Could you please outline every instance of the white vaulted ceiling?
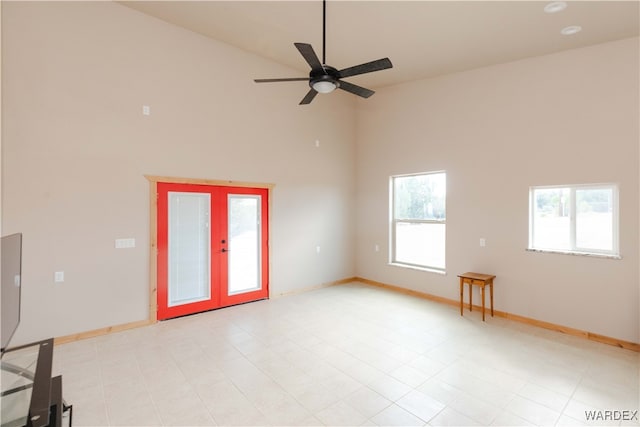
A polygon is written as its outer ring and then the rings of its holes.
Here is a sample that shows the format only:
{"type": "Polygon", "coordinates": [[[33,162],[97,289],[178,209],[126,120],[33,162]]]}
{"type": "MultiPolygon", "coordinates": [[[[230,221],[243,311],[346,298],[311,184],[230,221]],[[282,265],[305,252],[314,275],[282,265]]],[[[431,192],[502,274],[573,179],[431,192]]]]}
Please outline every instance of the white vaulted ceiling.
{"type": "MultiPolygon", "coordinates": [[[[374,88],[556,52],[630,37],[639,36],[639,1],[568,1],[566,10],[552,14],[543,11],[548,2],[532,1],[354,1],[332,0],[327,3],[326,63],[339,69],[389,56],[394,65],[393,69],[350,78],[356,84],[374,88]],[[571,36],[560,35],[561,28],[579,24],[583,31],[571,36]]],[[[299,1],[125,1],[120,3],[139,11],[299,70],[298,76],[260,75],[255,78],[284,77],[307,77],[309,67],[294,46],[294,42],[311,43],[322,60],[322,2],[318,0],[299,1]]]]}

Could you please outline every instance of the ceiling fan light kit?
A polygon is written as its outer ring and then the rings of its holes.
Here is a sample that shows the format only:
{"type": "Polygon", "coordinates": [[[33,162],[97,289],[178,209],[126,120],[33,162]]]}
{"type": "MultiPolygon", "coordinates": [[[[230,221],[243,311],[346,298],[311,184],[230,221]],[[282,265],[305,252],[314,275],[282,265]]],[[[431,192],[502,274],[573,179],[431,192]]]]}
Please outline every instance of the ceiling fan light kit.
{"type": "Polygon", "coordinates": [[[335,68],[325,65],[322,68],[310,71],[309,86],[313,89],[320,93],[330,93],[340,86],[339,81],[339,72],[335,68]]]}
{"type": "Polygon", "coordinates": [[[338,87],[338,83],[337,82],[329,81],[317,81],[311,85],[312,88],[319,93],[325,94],[328,93],[332,92],[338,87]]]}
{"type": "Polygon", "coordinates": [[[255,79],[255,83],[263,83],[293,81],[308,81],[310,89],[300,103],[300,105],[305,105],[310,103],[318,93],[330,93],[339,88],[346,91],[364,98],[368,98],[376,92],[342,80],[344,78],[376,71],[392,68],[392,64],[388,57],[340,70],[326,64],[325,57],[326,23],[326,0],[323,0],[323,60],[321,63],[311,44],[301,43],[294,43],[295,46],[311,68],[308,79],[307,77],[264,79],[255,79]]]}

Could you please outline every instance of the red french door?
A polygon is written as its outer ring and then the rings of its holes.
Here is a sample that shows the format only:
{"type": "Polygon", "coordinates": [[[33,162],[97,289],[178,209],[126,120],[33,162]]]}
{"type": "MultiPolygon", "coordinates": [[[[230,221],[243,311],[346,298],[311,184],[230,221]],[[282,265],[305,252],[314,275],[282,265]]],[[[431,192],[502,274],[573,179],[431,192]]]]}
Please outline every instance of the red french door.
{"type": "Polygon", "coordinates": [[[158,247],[157,272],[158,320],[166,319],[257,300],[268,298],[268,190],[261,188],[233,187],[193,184],[159,183],[157,185],[158,198],[157,209],[157,237],[158,247]]]}

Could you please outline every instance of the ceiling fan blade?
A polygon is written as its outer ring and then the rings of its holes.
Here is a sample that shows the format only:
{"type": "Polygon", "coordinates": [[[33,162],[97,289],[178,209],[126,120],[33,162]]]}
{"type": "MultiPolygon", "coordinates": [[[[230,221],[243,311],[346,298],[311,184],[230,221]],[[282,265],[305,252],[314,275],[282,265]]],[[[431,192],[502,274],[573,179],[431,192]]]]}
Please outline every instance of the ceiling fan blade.
{"type": "Polygon", "coordinates": [[[374,94],[375,92],[369,89],[341,80],[339,80],[339,88],[346,91],[362,97],[367,98],[374,94]]]}
{"type": "Polygon", "coordinates": [[[323,69],[322,65],[315,52],[310,44],[300,43],[294,43],[294,44],[304,58],[313,70],[318,69],[323,69]]]}
{"type": "Polygon", "coordinates": [[[254,82],[259,83],[279,82],[296,81],[307,81],[310,79],[307,77],[302,77],[300,78],[285,78],[265,79],[254,79],[254,82]]]}
{"type": "Polygon", "coordinates": [[[340,78],[343,78],[366,73],[392,68],[392,64],[388,57],[381,59],[362,64],[344,69],[339,71],[340,78]]]}
{"type": "Polygon", "coordinates": [[[300,105],[305,105],[311,103],[312,100],[314,99],[318,92],[312,88],[310,90],[305,96],[299,104],[300,105]]]}

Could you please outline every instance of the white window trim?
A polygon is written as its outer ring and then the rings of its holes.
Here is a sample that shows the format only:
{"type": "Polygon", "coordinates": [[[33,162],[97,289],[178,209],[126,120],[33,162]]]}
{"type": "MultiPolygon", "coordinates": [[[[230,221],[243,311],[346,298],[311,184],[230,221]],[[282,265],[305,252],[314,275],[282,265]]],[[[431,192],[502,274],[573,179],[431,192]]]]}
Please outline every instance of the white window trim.
{"type": "Polygon", "coordinates": [[[526,248],[525,250],[529,252],[540,253],[559,254],[579,256],[593,257],[595,258],[618,259],[624,258],[618,254],[610,254],[590,252],[567,251],[550,249],[542,249],[526,248]]]}
{"type": "Polygon", "coordinates": [[[615,259],[622,259],[619,248],[619,186],[615,183],[601,183],[597,184],[581,184],[561,185],[533,186],[529,187],[529,237],[527,251],[535,252],[565,254],[615,259]],[[541,189],[553,189],[555,188],[565,188],[569,189],[570,196],[570,243],[571,249],[566,250],[549,248],[533,247],[534,226],[534,212],[535,208],[534,191],[541,189]],[[613,211],[612,226],[612,250],[603,250],[578,247],[576,243],[576,190],[595,190],[598,189],[612,189],[612,207],[613,211]]]}
{"type": "MultiPolygon", "coordinates": [[[[440,274],[446,275],[446,253],[445,256],[445,268],[395,261],[396,250],[396,239],[395,232],[397,223],[415,223],[438,224],[444,224],[446,229],[446,216],[444,220],[405,219],[396,219],[394,213],[394,182],[395,178],[440,174],[444,173],[446,177],[446,171],[443,170],[439,171],[435,171],[406,174],[392,175],[389,180],[389,198],[390,196],[389,205],[389,250],[389,260],[388,265],[393,266],[440,274]]],[[[445,211],[446,213],[446,204],[445,211]]]]}

